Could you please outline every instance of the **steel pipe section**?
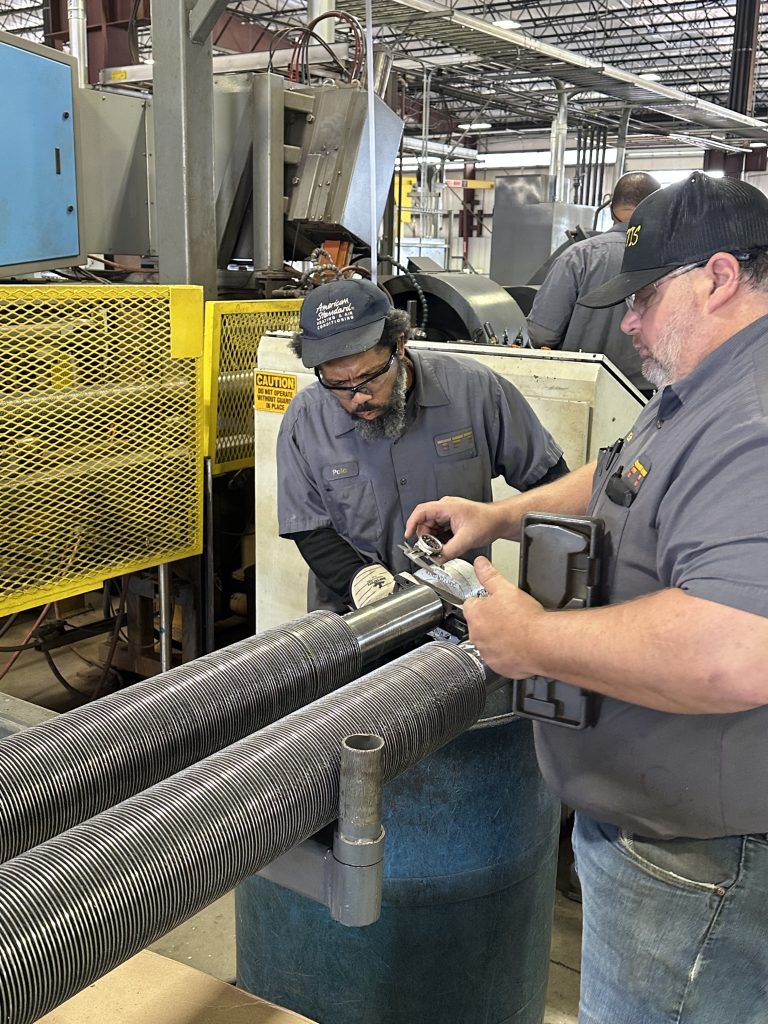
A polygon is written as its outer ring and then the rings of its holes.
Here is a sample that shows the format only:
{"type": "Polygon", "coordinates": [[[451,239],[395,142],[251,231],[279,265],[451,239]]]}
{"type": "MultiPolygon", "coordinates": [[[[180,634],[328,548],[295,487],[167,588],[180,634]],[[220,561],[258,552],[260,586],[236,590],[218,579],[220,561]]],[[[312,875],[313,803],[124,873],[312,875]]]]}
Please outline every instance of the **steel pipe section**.
{"type": "Polygon", "coordinates": [[[147,680],[0,741],[0,860],[7,860],[169,776],[358,677],[364,668],[358,638],[343,618],[329,611],[317,611],[147,680]]]}
{"type": "Polygon", "coordinates": [[[334,819],[338,806],[340,747],[345,737],[366,732],[384,738],[383,780],[391,780],[472,725],[483,711],[486,693],[483,665],[469,648],[431,642],[172,777],[0,866],[0,1019],[6,1024],[25,1024],[34,1021],[334,819]]]}
{"type": "Polygon", "coordinates": [[[442,622],[445,614],[443,602],[428,585],[420,584],[408,588],[384,600],[379,601],[344,616],[344,620],[357,638],[364,664],[371,662],[401,648],[403,644],[416,637],[423,636],[442,622]]]}

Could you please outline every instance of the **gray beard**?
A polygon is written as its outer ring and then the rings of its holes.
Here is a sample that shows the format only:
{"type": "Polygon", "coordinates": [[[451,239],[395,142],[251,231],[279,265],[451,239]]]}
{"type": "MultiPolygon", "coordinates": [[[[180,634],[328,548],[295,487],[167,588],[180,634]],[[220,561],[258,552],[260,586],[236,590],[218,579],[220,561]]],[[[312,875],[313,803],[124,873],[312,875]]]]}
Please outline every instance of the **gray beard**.
{"type": "Polygon", "coordinates": [[[394,441],[401,437],[405,429],[407,390],[407,368],[405,360],[397,356],[398,364],[397,374],[390,399],[386,407],[375,420],[362,420],[353,416],[355,420],[354,428],[364,440],[371,441],[385,438],[394,441]]]}
{"type": "Polygon", "coordinates": [[[684,351],[696,327],[688,307],[684,306],[673,311],[670,315],[666,324],[657,341],[654,354],[643,359],[642,364],[642,373],[651,384],[660,389],[680,379],[680,368],[684,351]]]}
{"type": "Polygon", "coordinates": [[[642,373],[646,380],[659,391],[671,382],[670,373],[655,359],[649,357],[643,360],[641,367],[642,373]]]}

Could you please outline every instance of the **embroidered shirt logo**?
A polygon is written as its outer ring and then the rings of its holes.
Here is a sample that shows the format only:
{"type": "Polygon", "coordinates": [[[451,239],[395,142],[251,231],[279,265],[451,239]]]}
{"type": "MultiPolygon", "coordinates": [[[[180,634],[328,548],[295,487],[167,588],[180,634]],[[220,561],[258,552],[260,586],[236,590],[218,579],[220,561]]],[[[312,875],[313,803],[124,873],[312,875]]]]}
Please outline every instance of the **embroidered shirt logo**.
{"type": "Polygon", "coordinates": [[[438,456],[449,456],[461,453],[475,451],[474,434],[471,427],[467,427],[446,434],[435,436],[435,443],[438,456]]]}

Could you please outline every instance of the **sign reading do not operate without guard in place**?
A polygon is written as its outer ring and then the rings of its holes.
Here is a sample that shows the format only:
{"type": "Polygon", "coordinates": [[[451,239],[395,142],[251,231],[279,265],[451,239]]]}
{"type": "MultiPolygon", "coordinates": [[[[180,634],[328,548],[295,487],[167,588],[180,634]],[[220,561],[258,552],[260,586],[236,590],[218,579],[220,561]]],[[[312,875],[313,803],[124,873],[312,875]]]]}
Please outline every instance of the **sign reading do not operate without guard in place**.
{"type": "Polygon", "coordinates": [[[290,402],[297,392],[297,378],[295,374],[264,371],[255,371],[255,409],[264,411],[284,413],[290,402]]]}

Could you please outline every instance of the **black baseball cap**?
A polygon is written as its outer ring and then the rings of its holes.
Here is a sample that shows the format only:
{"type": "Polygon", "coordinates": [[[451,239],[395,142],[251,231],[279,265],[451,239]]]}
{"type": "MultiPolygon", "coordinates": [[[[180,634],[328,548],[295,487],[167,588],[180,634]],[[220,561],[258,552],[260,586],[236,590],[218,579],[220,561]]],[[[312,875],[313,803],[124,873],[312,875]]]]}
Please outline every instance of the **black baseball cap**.
{"type": "Polygon", "coordinates": [[[301,357],[304,365],[310,369],[333,359],[364,352],[372,348],[380,341],[384,328],[384,320],[393,308],[387,294],[371,282],[363,280],[340,280],[318,286],[305,298],[300,311],[301,357]]]}
{"type": "Polygon", "coordinates": [[[685,180],[656,191],[639,203],[628,224],[626,244],[620,274],[578,300],[579,305],[595,308],[612,306],[679,267],[708,260],[715,252],[739,252],[758,247],[768,247],[768,197],[753,186],[737,179],[725,177],[717,179],[696,171],[685,180]]]}

